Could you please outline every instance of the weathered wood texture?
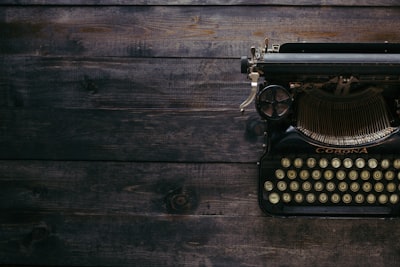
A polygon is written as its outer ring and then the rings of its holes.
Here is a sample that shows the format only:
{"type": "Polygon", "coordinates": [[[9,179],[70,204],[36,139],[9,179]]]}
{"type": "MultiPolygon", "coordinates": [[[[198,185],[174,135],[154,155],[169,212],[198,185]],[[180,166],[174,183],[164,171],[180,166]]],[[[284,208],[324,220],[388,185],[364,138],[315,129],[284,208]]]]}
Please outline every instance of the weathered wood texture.
{"type": "Polygon", "coordinates": [[[285,1],[150,1],[101,0],[91,1],[3,0],[0,14],[0,265],[81,266],[398,266],[400,262],[400,222],[396,220],[362,219],[271,218],[262,214],[257,203],[257,161],[262,153],[262,140],[257,123],[259,119],[252,107],[242,116],[237,106],[248,96],[249,84],[240,73],[239,57],[247,54],[251,45],[261,43],[266,35],[274,43],[302,41],[318,42],[400,42],[400,10],[398,1],[323,1],[319,0],[285,1]]]}

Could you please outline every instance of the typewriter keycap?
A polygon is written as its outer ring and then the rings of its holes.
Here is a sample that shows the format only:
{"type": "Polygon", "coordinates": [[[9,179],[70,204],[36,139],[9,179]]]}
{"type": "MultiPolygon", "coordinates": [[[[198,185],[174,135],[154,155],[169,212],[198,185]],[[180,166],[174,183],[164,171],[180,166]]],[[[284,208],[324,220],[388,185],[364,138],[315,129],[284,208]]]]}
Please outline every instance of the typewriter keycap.
{"type": "Polygon", "coordinates": [[[324,169],[325,168],[328,166],[328,160],[325,158],[321,158],[319,161],[319,166],[324,169]]]}
{"type": "Polygon", "coordinates": [[[339,194],[335,193],[333,195],[332,193],[331,200],[333,203],[339,203],[341,199],[339,194]]]}
{"type": "Polygon", "coordinates": [[[314,194],[313,193],[309,193],[308,195],[307,193],[306,200],[308,203],[314,203],[316,198],[314,194]]]}
{"type": "Polygon", "coordinates": [[[300,158],[295,158],[294,163],[294,167],[299,168],[301,168],[303,165],[303,160],[300,158]]]}
{"type": "Polygon", "coordinates": [[[395,176],[395,173],[392,171],[387,171],[385,174],[385,179],[389,181],[393,180],[395,176]]]}
{"type": "Polygon", "coordinates": [[[370,192],[372,189],[372,184],[368,182],[365,182],[362,186],[363,191],[366,192],[370,192]]]}
{"type": "Polygon", "coordinates": [[[283,191],[285,191],[287,189],[287,185],[286,182],[282,181],[279,181],[277,185],[278,190],[283,191]]]}
{"type": "Polygon", "coordinates": [[[301,170],[300,173],[300,178],[304,180],[307,180],[309,178],[309,174],[308,170],[301,170]]]}
{"type": "Polygon", "coordinates": [[[319,202],[322,203],[326,203],[328,200],[328,195],[325,193],[321,193],[318,198],[319,202]]]}
{"type": "Polygon", "coordinates": [[[366,180],[365,181],[369,179],[370,177],[370,172],[366,170],[363,170],[360,175],[362,180],[366,180]]]}
{"type": "Polygon", "coordinates": [[[381,171],[374,171],[373,174],[373,179],[378,181],[382,179],[383,175],[381,171]]]}
{"type": "Polygon", "coordinates": [[[387,195],[383,194],[381,194],[378,198],[378,202],[381,204],[386,204],[388,200],[388,199],[387,195]]]}
{"type": "Polygon", "coordinates": [[[383,159],[381,162],[381,167],[385,169],[389,168],[390,166],[390,161],[387,159],[383,159]]]}
{"type": "Polygon", "coordinates": [[[296,181],[292,181],[289,186],[290,190],[293,191],[298,191],[300,186],[299,187],[299,183],[296,181]]]}
{"type": "Polygon", "coordinates": [[[393,204],[397,204],[399,200],[399,196],[395,194],[392,194],[389,199],[390,203],[393,204]]]}
{"type": "Polygon", "coordinates": [[[353,162],[351,158],[345,158],[343,161],[343,166],[348,169],[352,167],[353,166],[353,162]]]}
{"type": "Polygon", "coordinates": [[[275,193],[271,193],[269,196],[269,200],[272,204],[276,204],[280,201],[280,197],[279,194],[275,193]]]}
{"type": "Polygon", "coordinates": [[[395,159],[393,163],[394,168],[396,169],[400,169],[400,159],[395,159]]]}
{"type": "Polygon", "coordinates": [[[283,193],[282,198],[283,202],[287,203],[291,202],[292,198],[290,194],[288,193],[283,193]]]}
{"type": "Polygon", "coordinates": [[[275,172],[275,177],[278,179],[284,179],[285,175],[285,172],[281,169],[277,169],[275,172]]]}
{"type": "Polygon", "coordinates": [[[364,195],[362,194],[357,194],[355,197],[355,202],[359,204],[363,203],[364,201],[364,195]]]}
{"type": "Polygon", "coordinates": [[[354,182],[350,184],[350,190],[353,192],[358,192],[360,188],[360,185],[356,182],[354,182]]]}
{"type": "Polygon", "coordinates": [[[346,172],[342,170],[338,170],[340,171],[337,171],[336,176],[337,179],[340,180],[344,180],[346,177],[346,172]]]}
{"type": "Polygon", "coordinates": [[[352,199],[352,196],[349,194],[344,194],[342,198],[343,202],[347,204],[351,203],[352,199]]]}
{"type": "Polygon", "coordinates": [[[273,183],[270,181],[266,181],[264,184],[264,189],[267,191],[272,191],[274,187],[273,183]]]}
{"type": "Polygon", "coordinates": [[[321,171],[317,170],[313,170],[311,175],[313,179],[318,180],[321,178],[321,171]]]}
{"type": "Polygon", "coordinates": [[[331,180],[334,176],[334,174],[332,170],[326,170],[324,173],[324,178],[327,180],[331,180]]]}
{"type": "Polygon", "coordinates": [[[395,191],[396,190],[396,186],[395,183],[388,183],[387,186],[387,191],[391,193],[395,191]]]}
{"type": "Polygon", "coordinates": [[[322,191],[324,188],[324,184],[321,182],[316,182],[314,186],[314,189],[317,191],[322,191]]]}
{"type": "Polygon", "coordinates": [[[326,187],[327,191],[331,192],[335,190],[336,186],[335,183],[331,182],[328,182],[326,185],[326,187]]]}
{"type": "Polygon", "coordinates": [[[287,174],[288,178],[292,180],[296,178],[297,176],[297,172],[294,170],[288,170],[287,174]]]}
{"type": "Polygon", "coordinates": [[[345,182],[340,182],[338,186],[338,189],[342,192],[343,192],[347,191],[348,187],[348,184],[345,182]]]}
{"type": "MultiPolygon", "coordinates": [[[[306,163],[308,168],[314,168],[316,165],[316,159],[314,158],[309,158],[307,159],[307,163],[306,163]]],[[[400,166],[400,163],[399,164],[400,166]]]]}
{"type": "Polygon", "coordinates": [[[368,194],[367,198],[367,202],[370,204],[374,204],[376,200],[376,199],[375,195],[371,194],[368,194]]]}
{"type": "Polygon", "coordinates": [[[376,168],[378,165],[378,161],[376,159],[372,158],[368,160],[368,167],[372,169],[376,168]]]}
{"type": "Polygon", "coordinates": [[[358,176],[358,172],[354,170],[350,171],[348,175],[350,180],[357,180],[358,176]]]}
{"type": "Polygon", "coordinates": [[[304,198],[302,194],[300,193],[296,193],[295,196],[295,201],[298,203],[302,203],[304,198]]]}
{"type": "Polygon", "coordinates": [[[333,168],[339,168],[341,164],[341,162],[339,158],[334,158],[331,160],[331,164],[333,168]]]}
{"type": "Polygon", "coordinates": [[[312,188],[312,186],[310,182],[304,182],[302,185],[302,189],[305,191],[310,191],[312,188]]]}
{"type": "Polygon", "coordinates": [[[286,168],[290,167],[291,163],[290,159],[285,157],[281,159],[281,166],[285,168],[286,168]]]}
{"type": "Polygon", "coordinates": [[[374,185],[374,190],[379,193],[380,191],[381,193],[384,189],[384,185],[381,183],[379,182],[374,185]]]}
{"type": "Polygon", "coordinates": [[[358,168],[360,168],[360,169],[365,167],[365,160],[362,158],[357,158],[355,162],[355,166],[358,168]]]}

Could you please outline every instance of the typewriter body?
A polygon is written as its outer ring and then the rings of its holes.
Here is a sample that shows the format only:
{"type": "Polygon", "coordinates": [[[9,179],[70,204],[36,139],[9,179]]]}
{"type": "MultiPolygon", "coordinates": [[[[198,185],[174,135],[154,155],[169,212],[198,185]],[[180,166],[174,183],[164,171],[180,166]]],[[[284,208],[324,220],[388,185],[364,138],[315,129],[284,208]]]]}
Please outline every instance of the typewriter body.
{"type": "Polygon", "coordinates": [[[400,119],[400,45],[387,43],[379,44],[351,43],[290,43],[269,48],[267,41],[264,48],[251,47],[251,57],[242,57],[241,70],[251,81],[251,95],[240,106],[241,111],[255,99],[256,110],[265,122],[265,151],[259,162],[259,204],[266,213],[281,216],[366,216],[395,217],[400,215],[400,135],[399,131],[400,119]]]}

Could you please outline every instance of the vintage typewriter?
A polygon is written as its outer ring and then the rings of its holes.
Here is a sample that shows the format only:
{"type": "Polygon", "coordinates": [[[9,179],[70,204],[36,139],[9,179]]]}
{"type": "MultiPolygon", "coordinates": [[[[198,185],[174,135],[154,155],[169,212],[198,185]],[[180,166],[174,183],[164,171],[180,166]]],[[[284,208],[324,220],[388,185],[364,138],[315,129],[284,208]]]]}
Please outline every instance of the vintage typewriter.
{"type": "Polygon", "coordinates": [[[357,43],[287,43],[280,46],[274,45],[269,48],[267,40],[261,48],[251,47],[251,55],[241,58],[241,72],[246,74],[251,83],[251,95],[239,106],[242,111],[255,99],[256,109],[265,124],[265,151],[259,162],[259,202],[262,209],[269,214],[283,216],[298,215],[321,216],[368,216],[395,217],[400,215],[400,135],[399,131],[400,119],[400,45],[388,43],[373,44],[357,43]]]}

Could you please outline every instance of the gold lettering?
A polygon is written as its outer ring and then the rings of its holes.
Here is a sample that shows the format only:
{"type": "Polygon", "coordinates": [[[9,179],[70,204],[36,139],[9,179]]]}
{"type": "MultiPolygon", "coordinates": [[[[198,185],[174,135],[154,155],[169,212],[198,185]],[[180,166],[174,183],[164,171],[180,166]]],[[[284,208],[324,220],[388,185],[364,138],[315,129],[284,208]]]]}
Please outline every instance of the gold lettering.
{"type": "Polygon", "coordinates": [[[357,148],[336,148],[318,147],[315,150],[316,153],[320,154],[324,153],[329,154],[338,154],[342,155],[347,154],[368,154],[368,152],[367,147],[357,148]]]}

